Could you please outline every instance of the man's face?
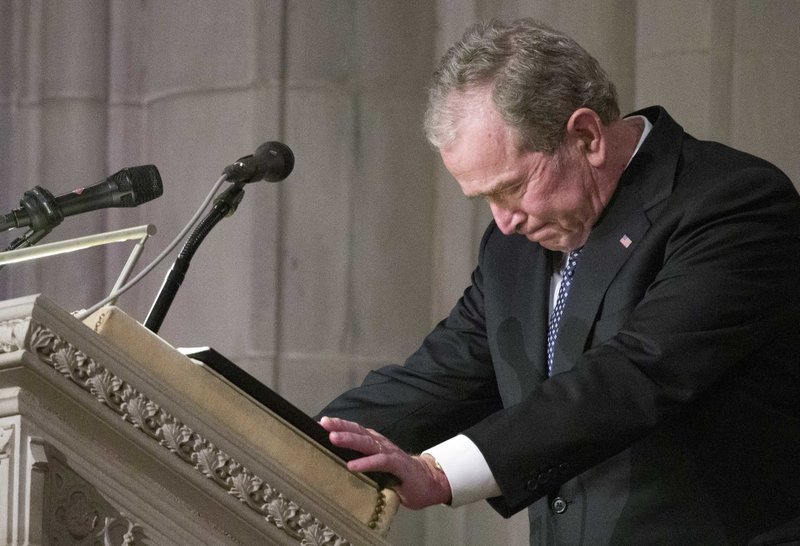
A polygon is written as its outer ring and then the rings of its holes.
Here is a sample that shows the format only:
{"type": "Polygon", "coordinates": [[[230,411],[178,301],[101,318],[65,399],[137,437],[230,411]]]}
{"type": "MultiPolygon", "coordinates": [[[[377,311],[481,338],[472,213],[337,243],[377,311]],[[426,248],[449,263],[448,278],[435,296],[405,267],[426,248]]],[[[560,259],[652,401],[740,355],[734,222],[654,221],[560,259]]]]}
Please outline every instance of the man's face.
{"type": "Polygon", "coordinates": [[[469,109],[469,115],[459,126],[456,140],[440,150],[445,166],[458,182],[467,197],[483,197],[488,201],[495,221],[504,234],[519,233],[551,250],[566,251],[581,247],[587,240],[591,229],[603,210],[592,168],[582,152],[583,146],[568,135],[558,153],[560,161],[553,155],[540,152],[520,151],[515,144],[513,133],[488,100],[480,105],[469,109]]]}

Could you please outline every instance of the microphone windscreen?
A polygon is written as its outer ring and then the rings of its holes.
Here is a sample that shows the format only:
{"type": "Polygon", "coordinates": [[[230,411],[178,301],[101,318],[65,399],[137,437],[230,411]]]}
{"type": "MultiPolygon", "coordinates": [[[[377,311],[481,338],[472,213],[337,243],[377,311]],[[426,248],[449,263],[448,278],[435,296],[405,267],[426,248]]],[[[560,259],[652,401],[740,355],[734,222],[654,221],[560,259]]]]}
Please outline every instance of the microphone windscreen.
{"type": "Polygon", "coordinates": [[[253,178],[265,180],[271,182],[275,182],[283,180],[292,172],[294,165],[294,157],[293,153],[289,147],[281,142],[273,141],[269,141],[258,147],[254,155],[257,164],[258,175],[253,178]]]}
{"type": "Polygon", "coordinates": [[[123,169],[111,176],[110,180],[117,183],[120,190],[124,192],[121,203],[117,206],[126,207],[134,207],[159,197],[162,195],[163,191],[162,179],[158,170],[155,165],[142,165],[123,169]]]}

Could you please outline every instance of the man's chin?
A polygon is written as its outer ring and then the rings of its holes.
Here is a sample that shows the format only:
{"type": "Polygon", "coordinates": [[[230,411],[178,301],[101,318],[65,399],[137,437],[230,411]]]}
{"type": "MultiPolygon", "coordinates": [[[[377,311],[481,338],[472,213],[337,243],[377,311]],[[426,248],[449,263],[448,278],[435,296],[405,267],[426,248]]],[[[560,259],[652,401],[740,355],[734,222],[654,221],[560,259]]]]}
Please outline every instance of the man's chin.
{"type": "Polygon", "coordinates": [[[557,238],[541,238],[534,234],[526,236],[529,241],[537,243],[541,246],[549,250],[554,251],[565,251],[562,240],[557,238]]]}
{"type": "Polygon", "coordinates": [[[538,243],[541,246],[551,251],[566,252],[582,247],[585,242],[583,239],[573,236],[572,237],[554,233],[546,234],[540,231],[526,236],[530,241],[538,243]]]}

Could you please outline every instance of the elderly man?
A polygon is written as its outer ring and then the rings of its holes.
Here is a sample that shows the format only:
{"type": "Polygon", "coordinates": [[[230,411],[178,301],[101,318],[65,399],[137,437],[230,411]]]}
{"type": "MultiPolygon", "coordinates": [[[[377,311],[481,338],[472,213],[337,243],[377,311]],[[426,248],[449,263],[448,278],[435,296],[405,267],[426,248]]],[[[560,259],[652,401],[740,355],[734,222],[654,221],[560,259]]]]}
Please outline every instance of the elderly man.
{"type": "Polygon", "coordinates": [[[800,538],[800,199],[790,181],[771,164],[722,145],[693,139],[660,107],[652,107],[620,119],[614,87],[596,61],[570,38],[529,19],[506,24],[495,22],[475,26],[443,56],[432,85],[425,129],[466,196],[486,198],[494,217],[481,242],[478,263],[463,297],[403,366],[390,366],[370,373],[361,386],[340,396],[320,413],[333,443],[366,454],[348,464],[352,471],[386,471],[399,477],[398,493],[406,507],[419,508],[440,502],[457,506],[484,498],[504,516],[529,508],[532,544],[697,544],[775,544],[800,538]]]}

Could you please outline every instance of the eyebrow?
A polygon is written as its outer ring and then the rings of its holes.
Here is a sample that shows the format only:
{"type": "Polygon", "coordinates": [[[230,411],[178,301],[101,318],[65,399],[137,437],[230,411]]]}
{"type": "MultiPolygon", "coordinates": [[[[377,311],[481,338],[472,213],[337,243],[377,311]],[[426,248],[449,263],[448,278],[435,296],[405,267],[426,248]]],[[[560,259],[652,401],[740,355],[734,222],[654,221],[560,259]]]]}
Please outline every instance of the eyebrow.
{"type": "Polygon", "coordinates": [[[484,199],[491,200],[501,198],[515,189],[523,183],[523,181],[518,179],[511,179],[500,183],[492,189],[487,192],[474,195],[467,197],[471,200],[478,199],[484,199]]]}

